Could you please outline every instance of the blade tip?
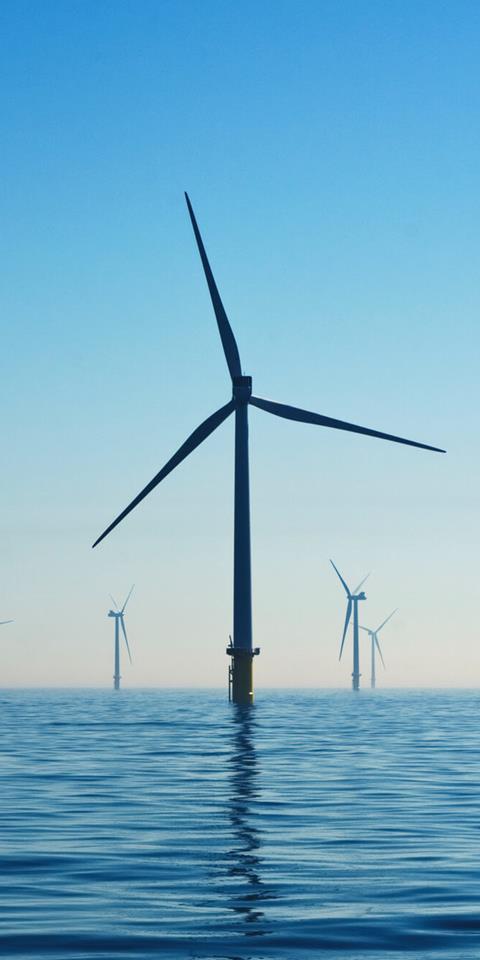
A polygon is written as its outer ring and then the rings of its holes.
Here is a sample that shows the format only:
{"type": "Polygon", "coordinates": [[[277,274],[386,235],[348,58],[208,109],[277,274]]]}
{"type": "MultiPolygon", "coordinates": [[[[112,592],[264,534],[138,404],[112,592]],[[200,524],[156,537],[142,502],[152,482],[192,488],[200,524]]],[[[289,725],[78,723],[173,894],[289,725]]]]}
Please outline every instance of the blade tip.
{"type": "Polygon", "coordinates": [[[107,531],[106,531],[100,535],[94,543],[93,542],[92,549],[93,549],[106,537],[107,533],[107,531]]]}

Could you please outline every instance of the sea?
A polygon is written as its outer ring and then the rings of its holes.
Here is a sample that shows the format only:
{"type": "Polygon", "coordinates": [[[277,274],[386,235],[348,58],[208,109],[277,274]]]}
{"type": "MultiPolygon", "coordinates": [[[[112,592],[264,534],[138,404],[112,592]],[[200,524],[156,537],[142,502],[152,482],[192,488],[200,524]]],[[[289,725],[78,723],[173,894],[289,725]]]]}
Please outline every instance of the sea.
{"type": "Polygon", "coordinates": [[[0,956],[29,960],[93,958],[201,958],[205,960],[304,960],[394,960],[479,960],[480,951],[480,694],[476,691],[414,690],[405,691],[259,690],[253,707],[229,705],[223,690],[107,690],[0,690],[0,956]]]}

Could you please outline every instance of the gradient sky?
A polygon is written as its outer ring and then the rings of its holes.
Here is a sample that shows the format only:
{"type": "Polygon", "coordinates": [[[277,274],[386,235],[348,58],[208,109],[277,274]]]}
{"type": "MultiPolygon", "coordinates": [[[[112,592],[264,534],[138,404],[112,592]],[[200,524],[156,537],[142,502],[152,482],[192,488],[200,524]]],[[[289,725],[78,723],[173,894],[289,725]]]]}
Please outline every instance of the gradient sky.
{"type": "MultiPolygon", "coordinates": [[[[478,608],[479,474],[478,414],[479,338],[480,5],[462,0],[325,0],[73,2],[5,0],[0,11],[2,322],[3,453],[0,618],[14,617],[16,623],[0,628],[1,682],[6,685],[111,685],[114,625],[107,618],[110,591],[121,600],[135,581],[127,623],[135,663],[123,669],[125,685],[224,685],[227,666],[224,650],[232,619],[233,420],[225,424],[94,552],[90,543],[156,472],[198,423],[230,398],[229,377],[183,197],[188,188],[243,361],[257,394],[448,448],[447,457],[274,418],[252,408],[250,420],[255,643],[263,649],[255,667],[257,686],[348,685],[352,640],[340,665],[337,658],[345,604],[329,556],[352,583],[371,569],[363,620],[374,627],[397,605],[400,610],[382,636],[388,671],[379,681],[389,685],[477,685],[480,675],[478,608]]],[[[367,644],[362,645],[363,673],[368,674],[367,644]]]]}

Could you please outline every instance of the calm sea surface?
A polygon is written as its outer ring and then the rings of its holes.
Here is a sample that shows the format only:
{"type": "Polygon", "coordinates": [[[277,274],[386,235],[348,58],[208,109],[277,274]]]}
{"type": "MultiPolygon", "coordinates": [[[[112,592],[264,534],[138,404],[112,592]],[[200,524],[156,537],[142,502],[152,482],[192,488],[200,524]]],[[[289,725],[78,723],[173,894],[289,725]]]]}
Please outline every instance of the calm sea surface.
{"type": "Polygon", "coordinates": [[[0,955],[19,958],[224,958],[230,960],[315,957],[351,960],[398,958],[478,960],[480,953],[480,696],[477,692],[259,692],[254,709],[231,707],[222,692],[126,691],[0,691],[0,955]]]}

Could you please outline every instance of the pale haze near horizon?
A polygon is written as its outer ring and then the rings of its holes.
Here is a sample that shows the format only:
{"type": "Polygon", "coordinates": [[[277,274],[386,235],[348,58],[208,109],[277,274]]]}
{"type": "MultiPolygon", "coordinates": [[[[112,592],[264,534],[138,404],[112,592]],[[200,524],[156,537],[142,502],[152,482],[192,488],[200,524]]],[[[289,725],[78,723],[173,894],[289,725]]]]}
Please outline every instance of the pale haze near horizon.
{"type": "MultiPolygon", "coordinates": [[[[4,448],[0,619],[16,618],[0,630],[2,685],[112,685],[114,624],[107,617],[110,591],[120,602],[135,581],[126,621],[134,662],[121,664],[124,686],[226,686],[225,648],[232,623],[233,479],[234,419],[230,419],[190,457],[94,552],[90,544],[175,451],[199,422],[228,400],[232,389],[183,197],[188,188],[222,297],[255,393],[448,449],[447,456],[278,419],[250,409],[254,641],[263,650],[255,665],[256,686],[349,686],[351,669],[351,635],[340,665],[338,652],[345,611],[345,595],[328,562],[331,556],[353,587],[370,570],[361,621],[374,628],[397,606],[398,612],[380,636],[388,672],[378,667],[378,686],[477,686],[480,671],[477,605],[478,506],[478,222],[480,12],[476,4],[284,3],[144,3],[63,5],[9,4],[2,11],[3,117],[2,201],[4,282],[2,291],[4,448]]],[[[368,640],[362,638],[362,683],[369,682],[368,640]]]]}

